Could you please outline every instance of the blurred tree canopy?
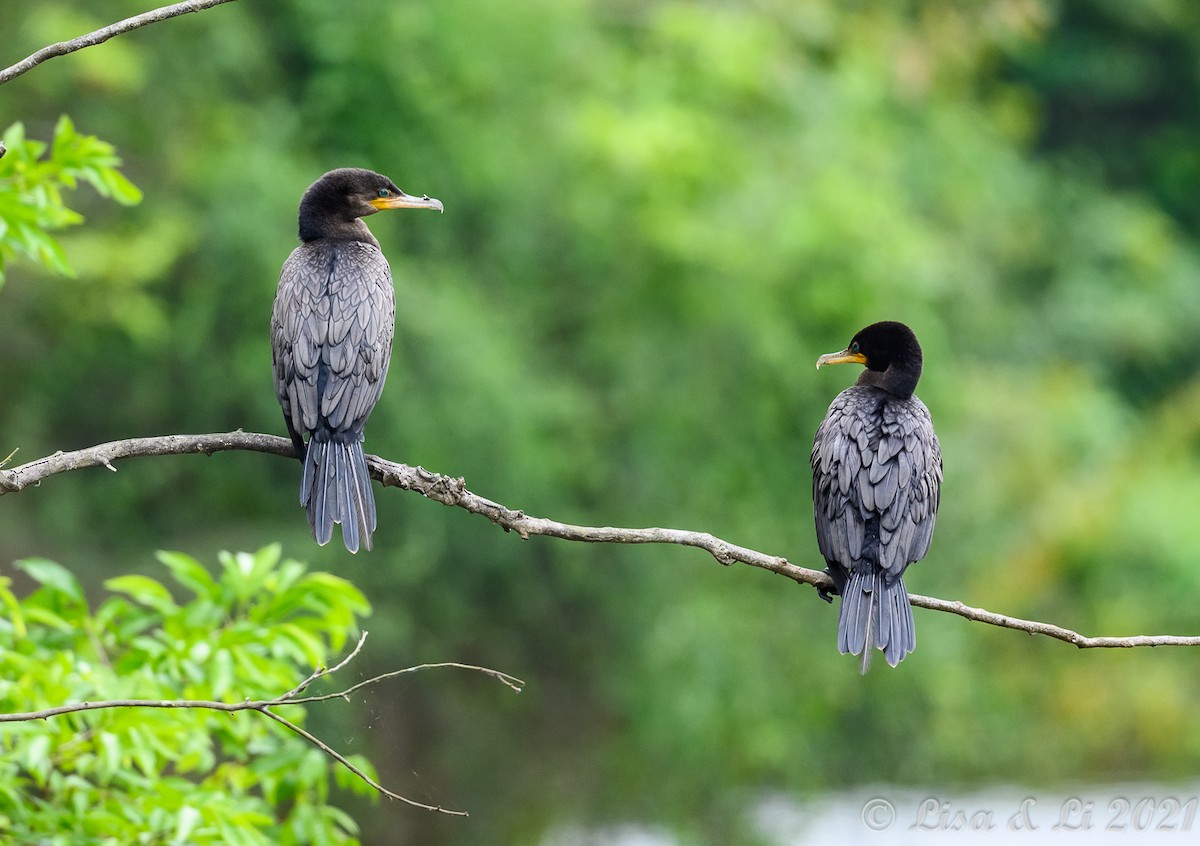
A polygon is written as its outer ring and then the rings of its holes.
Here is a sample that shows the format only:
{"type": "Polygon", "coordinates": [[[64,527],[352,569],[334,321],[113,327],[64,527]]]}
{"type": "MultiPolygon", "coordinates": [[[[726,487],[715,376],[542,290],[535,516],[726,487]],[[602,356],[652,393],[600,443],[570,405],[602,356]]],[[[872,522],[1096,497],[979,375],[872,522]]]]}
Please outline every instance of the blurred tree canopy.
{"type": "MultiPolygon", "coordinates": [[[[124,436],[235,429],[283,432],[270,382],[267,324],[279,266],[295,243],[295,207],[305,186],[330,167],[367,166],[445,202],[445,216],[389,215],[371,219],[397,280],[397,341],[388,387],[372,418],[368,450],[465,478],[474,491],[530,512],[577,523],[691,527],[816,567],[807,458],[816,425],[849,374],[813,371],[813,361],[877,318],[909,322],[926,348],[921,388],[944,445],[946,492],[931,556],[910,571],[909,588],[1096,634],[1194,633],[1200,489],[1200,159],[1196,150],[1200,33],[1193,4],[1014,0],[933,4],[818,0],[562,2],[248,0],[154,26],[44,65],[0,89],[0,126],[20,121],[31,138],[50,138],[60,115],[115,146],[145,200],[132,208],[73,194],[88,222],[59,236],[73,279],[13,260],[0,296],[0,454],[28,458],[124,436]]],[[[1082,652],[932,613],[917,613],[918,649],[898,670],[863,677],[835,652],[835,611],[787,582],[675,549],[586,547],[506,536],[479,519],[394,491],[380,492],[376,550],[366,557],[313,546],[296,499],[299,467],[262,455],[141,461],[111,472],[76,473],[5,499],[0,561],[45,555],[98,582],[141,566],[154,547],[200,556],[272,542],[352,581],[376,607],[375,635],[406,661],[463,659],[526,677],[525,695],[499,705],[472,685],[387,689],[364,699],[347,741],[369,750],[385,784],[416,798],[470,808],[470,821],[438,819],[389,805],[355,810],[368,843],[387,833],[421,842],[532,842],[570,822],[634,821],[663,827],[696,842],[746,842],[749,806],[768,790],[800,796],[857,784],[1033,784],[1194,776],[1200,768],[1199,683],[1190,651],[1082,652]]],[[[83,4],[40,0],[0,9],[8,60],[145,8],[127,0],[83,4]]]]}

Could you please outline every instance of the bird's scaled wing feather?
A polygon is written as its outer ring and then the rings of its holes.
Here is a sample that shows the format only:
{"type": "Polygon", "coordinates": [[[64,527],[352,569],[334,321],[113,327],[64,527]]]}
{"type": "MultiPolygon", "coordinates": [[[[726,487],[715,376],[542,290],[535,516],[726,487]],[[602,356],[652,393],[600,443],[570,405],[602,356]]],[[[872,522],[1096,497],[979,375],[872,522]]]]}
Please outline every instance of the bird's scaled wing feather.
{"type": "Polygon", "coordinates": [[[814,507],[816,515],[818,545],[824,557],[852,570],[869,551],[868,522],[875,516],[878,535],[877,563],[892,577],[900,577],[907,565],[924,557],[928,550],[936,517],[942,473],[940,450],[927,409],[917,398],[880,403],[874,389],[853,387],[836,397],[817,433],[812,454],[814,507]]]}
{"type": "Polygon", "coordinates": [[[359,437],[367,418],[381,395],[391,352],[395,307],[390,269],[378,248],[361,242],[345,242],[330,246],[303,245],[295,250],[283,266],[272,317],[272,346],[276,392],[285,414],[296,431],[310,433],[320,428],[359,437]]]}
{"type": "Polygon", "coordinates": [[[328,343],[330,375],[320,399],[320,412],[334,430],[360,432],[381,394],[391,353],[395,310],[394,293],[389,266],[379,250],[371,245],[356,242],[345,246],[356,254],[335,263],[331,284],[333,311],[329,325],[328,343]]]}

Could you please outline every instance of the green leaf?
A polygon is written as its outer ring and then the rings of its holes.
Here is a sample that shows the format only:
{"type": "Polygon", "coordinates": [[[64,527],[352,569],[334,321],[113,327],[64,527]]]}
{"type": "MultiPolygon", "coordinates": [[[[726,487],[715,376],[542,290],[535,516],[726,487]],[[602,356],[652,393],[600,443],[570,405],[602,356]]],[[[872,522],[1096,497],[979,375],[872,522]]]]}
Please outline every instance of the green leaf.
{"type": "Polygon", "coordinates": [[[223,699],[226,693],[232,689],[236,682],[234,662],[228,649],[219,649],[212,655],[209,674],[212,690],[212,697],[216,699],[223,699]]]}
{"type": "Polygon", "coordinates": [[[222,582],[228,587],[239,602],[245,602],[259,595],[266,579],[279,562],[280,548],[278,544],[264,548],[253,554],[244,552],[233,554],[224,551],[218,554],[218,558],[223,568],[222,582]]]}
{"type": "Polygon", "coordinates": [[[46,734],[39,734],[31,739],[21,750],[21,762],[26,771],[33,775],[36,781],[40,786],[44,786],[51,769],[50,750],[50,737],[46,734]]]}
{"type": "Polygon", "coordinates": [[[177,816],[177,824],[171,842],[175,844],[188,844],[192,832],[201,819],[200,811],[190,805],[185,804],[179,810],[177,816]]]}
{"type": "MultiPolygon", "coordinates": [[[[305,663],[314,667],[326,663],[329,651],[324,640],[300,626],[292,623],[278,625],[276,629],[282,636],[295,645],[298,654],[303,657],[305,663]]],[[[282,647],[285,641],[281,640],[276,642],[276,647],[282,647]]]]}
{"type": "Polygon", "coordinates": [[[55,562],[39,558],[31,558],[18,561],[14,564],[17,568],[27,573],[30,577],[49,590],[59,594],[77,603],[84,604],[85,598],[82,589],[75,577],[65,568],[55,562]]]}
{"type": "Polygon", "coordinates": [[[18,121],[13,123],[4,134],[3,139],[5,145],[9,151],[19,149],[24,139],[24,127],[23,123],[18,121]]]}
{"type": "MultiPolygon", "coordinates": [[[[73,276],[74,272],[60,244],[43,229],[15,221],[11,227],[9,239],[14,246],[29,257],[63,275],[73,276]]],[[[55,225],[68,225],[73,220],[56,221],[55,225]]]]}
{"type": "Polygon", "coordinates": [[[46,608],[28,605],[24,606],[24,615],[28,626],[39,624],[67,634],[73,634],[77,632],[76,627],[61,616],[46,608]]]}
{"type": "Polygon", "coordinates": [[[165,551],[159,551],[155,554],[159,561],[171,570],[175,580],[195,593],[197,597],[206,598],[214,601],[219,599],[220,593],[218,585],[203,566],[193,558],[182,553],[165,551]]]}
{"type": "Polygon", "coordinates": [[[355,820],[345,812],[334,806],[325,806],[321,812],[331,823],[347,833],[353,835],[357,835],[360,829],[355,820]]]}
{"type": "Polygon", "coordinates": [[[64,147],[68,144],[74,143],[78,136],[73,122],[67,114],[61,115],[56,123],[54,131],[54,142],[55,158],[61,158],[62,153],[60,148],[64,147]]]}
{"type": "Polygon", "coordinates": [[[101,784],[107,782],[121,771],[122,761],[122,755],[120,739],[116,734],[106,731],[98,733],[98,742],[100,747],[102,764],[100,772],[102,776],[101,784]]]}
{"type": "Polygon", "coordinates": [[[135,205],[141,202],[143,198],[143,192],[121,173],[113,168],[105,168],[101,173],[101,183],[108,195],[122,205],[135,205]]]}
{"type": "Polygon", "coordinates": [[[12,580],[6,577],[0,577],[0,601],[8,611],[8,620],[17,639],[23,639],[26,635],[26,630],[24,618],[19,601],[9,589],[12,580]]]}
{"type": "Polygon", "coordinates": [[[104,585],[108,590],[126,594],[138,602],[155,609],[165,615],[169,615],[177,611],[178,607],[167,588],[160,583],[148,577],[139,575],[128,575],[105,580],[104,585]]]}

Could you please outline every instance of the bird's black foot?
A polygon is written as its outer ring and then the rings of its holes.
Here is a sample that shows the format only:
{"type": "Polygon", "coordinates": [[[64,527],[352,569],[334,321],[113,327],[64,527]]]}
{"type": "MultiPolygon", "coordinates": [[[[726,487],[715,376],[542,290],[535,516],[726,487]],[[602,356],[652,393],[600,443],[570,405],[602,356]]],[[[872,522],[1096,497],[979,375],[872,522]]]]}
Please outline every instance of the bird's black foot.
{"type": "Polygon", "coordinates": [[[834,582],[833,588],[819,587],[816,588],[819,596],[828,603],[833,604],[833,596],[842,594],[842,586],[839,582],[838,577],[827,567],[824,571],[834,582]]]}

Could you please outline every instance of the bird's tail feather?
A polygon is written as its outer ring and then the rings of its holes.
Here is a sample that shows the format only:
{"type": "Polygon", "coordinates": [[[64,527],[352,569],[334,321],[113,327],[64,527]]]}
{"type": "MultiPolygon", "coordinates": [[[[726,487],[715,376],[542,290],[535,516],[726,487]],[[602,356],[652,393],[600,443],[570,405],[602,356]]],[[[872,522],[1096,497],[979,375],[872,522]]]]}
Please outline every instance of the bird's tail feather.
{"type": "Polygon", "coordinates": [[[854,571],[850,575],[843,593],[838,626],[838,645],[840,653],[861,655],[860,671],[864,674],[868,670],[873,648],[881,648],[889,665],[895,666],[915,648],[915,629],[907,593],[901,577],[889,583],[882,571],[868,572],[854,571]]]}
{"type": "Polygon", "coordinates": [[[339,443],[313,437],[308,444],[301,486],[300,502],[306,508],[309,522],[318,543],[324,545],[331,540],[334,523],[341,523],[344,545],[351,552],[357,552],[360,547],[371,550],[371,536],[377,525],[377,517],[362,442],[339,443]]]}

